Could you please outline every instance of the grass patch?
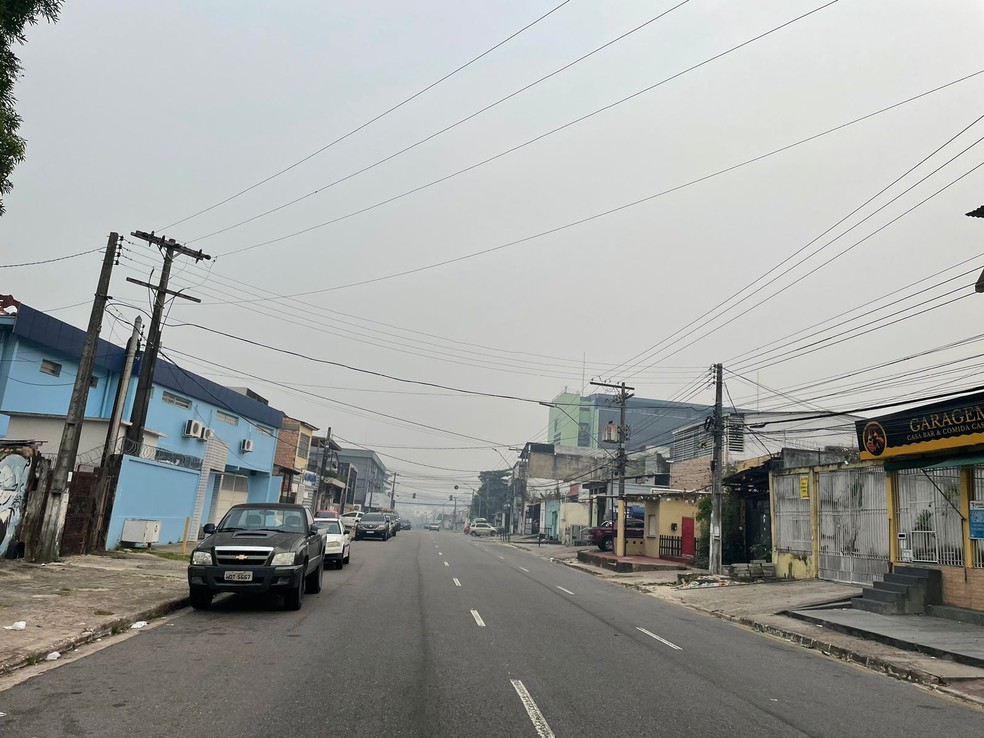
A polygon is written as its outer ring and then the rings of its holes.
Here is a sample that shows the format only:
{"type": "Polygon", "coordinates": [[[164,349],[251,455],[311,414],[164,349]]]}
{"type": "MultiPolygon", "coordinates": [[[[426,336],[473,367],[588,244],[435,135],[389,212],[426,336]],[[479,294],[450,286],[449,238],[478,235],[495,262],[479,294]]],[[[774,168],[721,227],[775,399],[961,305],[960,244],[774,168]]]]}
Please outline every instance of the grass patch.
{"type": "Polygon", "coordinates": [[[56,593],[60,596],[68,596],[72,594],[72,590],[68,588],[62,588],[56,593]]]}
{"type": "Polygon", "coordinates": [[[26,662],[29,665],[36,665],[41,662],[42,658],[39,654],[32,654],[27,657],[26,662]]]}
{"type": "Polygon", "coordinates": [[[99,609],[96,610],[92,613],[97,616],[110,616],[114,614],[113,612],[99,609]]]}

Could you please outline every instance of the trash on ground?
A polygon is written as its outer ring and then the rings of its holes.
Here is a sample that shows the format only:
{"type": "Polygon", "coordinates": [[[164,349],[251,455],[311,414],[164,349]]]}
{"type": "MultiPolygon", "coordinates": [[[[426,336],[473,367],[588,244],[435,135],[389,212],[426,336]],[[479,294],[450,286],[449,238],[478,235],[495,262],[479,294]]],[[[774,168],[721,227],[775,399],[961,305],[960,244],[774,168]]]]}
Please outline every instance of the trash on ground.
{"type": "Polygon", "coordinates": [[[27,625],[26,626],[26,621],[17,621],[12,624],[13,625],[5,626],[4,625],[4,629],[9,630],[22,630],[26,629],[27,625]]]}
{"type": "Polygon", "coordinates": [[[131,625],[131,629],[141,629],[145,627],[148,623],[145,621],[137,621],[131,625]]]}
{"type": "Polygon", "coordinates": [[[54,661],[59,659],[61,655],[58,651],[53,651],[46,656],[46,661],[54,661]]]}

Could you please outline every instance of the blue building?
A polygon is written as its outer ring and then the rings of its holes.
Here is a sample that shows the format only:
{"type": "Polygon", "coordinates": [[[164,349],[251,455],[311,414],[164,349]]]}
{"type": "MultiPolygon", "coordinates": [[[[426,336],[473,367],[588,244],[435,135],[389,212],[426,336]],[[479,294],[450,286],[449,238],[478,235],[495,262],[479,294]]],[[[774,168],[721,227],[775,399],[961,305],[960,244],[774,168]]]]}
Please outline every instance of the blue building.
{"type": "MultiPolygon", "coordinates": [[[[194,539],[203,523],[216,521],[233,503],[278,500],[281,478],[272,475],[276,444],[284,415],[253,392],[232,390],[160,359],[157,363],[142,446],[129,445],[121,436],[110,441],[114,452],[123,454],[115,497],[108,523],[107,548],[120,542],[126,520],[159,521],[161,543],[181,541],[187,528],[194,539]]],[[[0,439],[41,441],[43,453],[56,455],[85,337],[85,332],[32,308],[7,301],[8,310],[0,315],[0,439]]],[[[90,383],[77,467],[82,473],[100,464],[124,363],[124,349],[100,339],[90,383]]],[[[132,407],[140,362],[136,362],[123,403],[124,428],[132,407]]]]}

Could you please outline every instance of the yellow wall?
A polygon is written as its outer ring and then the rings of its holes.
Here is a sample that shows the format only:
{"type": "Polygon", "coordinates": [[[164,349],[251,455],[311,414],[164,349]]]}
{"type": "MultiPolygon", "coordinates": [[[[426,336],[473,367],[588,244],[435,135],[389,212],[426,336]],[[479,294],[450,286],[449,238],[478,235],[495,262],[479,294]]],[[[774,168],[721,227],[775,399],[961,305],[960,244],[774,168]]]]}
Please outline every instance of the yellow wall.
{"type": "MultiPolygon", "coordinates": [[[[690,501],[682,496],[665,496],[654,500],[645,502],[646,523],[645,534],[643,539],[644,555],[659,558],[659,536],[682,536],[682,518],[687,517],[695,517],[697,508],[695,499],[690,501]],[[652,515],[656,515],[656,535],[650,536],[650,519],[652,515]],[[671,529],[676,523],[676,530],[671,529]]],[[[695,521],[695,536],[699,535],[695,521]]]]}
{"type": "MultiPolygon", "coordinates": [[[[783,470],[782,476],[790,475],[808,478],[809,506],[809,513],[811,532],[811,551],[791,553],[773,549],[773,562],[776,566],[776,573],[779,578],[800,579],[817,578],[819,570],[818,565],[818,537],[817,479],[820,471],[839,467],[814,467],[810,468],[783,470]]],[[[776,506],[774,496],[770,494],[770,510],[773,542],[777,541],[776,506]]],[[[776,473],[770,473],[770,489],[776,489],[776,473]]]]}

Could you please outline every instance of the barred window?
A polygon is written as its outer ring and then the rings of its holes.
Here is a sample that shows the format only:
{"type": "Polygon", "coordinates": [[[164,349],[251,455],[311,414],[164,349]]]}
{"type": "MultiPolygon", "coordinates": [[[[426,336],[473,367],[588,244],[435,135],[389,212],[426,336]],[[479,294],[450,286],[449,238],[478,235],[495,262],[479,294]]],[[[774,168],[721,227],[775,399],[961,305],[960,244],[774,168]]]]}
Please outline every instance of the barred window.
{"type": "Polygon", "coordinates": [[[192,405],[191,400],[172,393],[165,390],[162,395],[162,401],[165,403],[177,406],[186,409],[190,409],[192,405]]]}

